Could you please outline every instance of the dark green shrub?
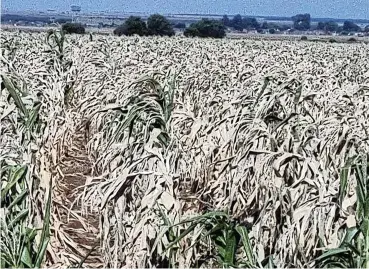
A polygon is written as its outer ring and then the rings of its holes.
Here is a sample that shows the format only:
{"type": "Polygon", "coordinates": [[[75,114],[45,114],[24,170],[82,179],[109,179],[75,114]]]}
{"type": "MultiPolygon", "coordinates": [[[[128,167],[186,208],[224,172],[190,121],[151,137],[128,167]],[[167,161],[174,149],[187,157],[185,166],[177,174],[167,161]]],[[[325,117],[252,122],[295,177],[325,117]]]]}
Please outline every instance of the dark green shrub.
{"type": "Polygon", "coordinates": [[[331,38],[329,40],[330,43],[337,43],[337,41],[335,39],[331,38]]]}
{"type": "Polygon", "coordinates": [[[202,19],[202,20],[191,24],[184,32],[185,37],[204,37],[221,38],[225,37],[226,33],[225,32],[225,27],[221,21],[205,19],[202,19]]]}
{"type": "Polygon", "coordinates": [[[164,16],[158,14],[154,14],[149,17],[147,21],[147,25],[148,33],[151,35],[167,36],[171,36],[175,35],[175,33],[171,24],[164,16]]]}
{"type": "Polygon", "coordinates": [[[85,28],[82,24],[78,23],[66,23],[62,25],[62,29],[65,33],[70,34],[74,33],[79,34],[85,34],[85,28]]]}
{"type": "Polygon", "coordinates": [[[358,41],[354,38],[352,37],[348,39],[348,42],[354,42],[358,41]]]}
{"type": "Polygon", "coordinates": [[[308,40],[307,36],[301,36],[301,40],[303,41],[307,41],[308,40]]]}
{"type": "Polygon", "coordinates": [[[146,23],[139,17],[134,16],[130,16],[121,26],[119,26],[113,31],[114,35],[122,36],[121,35],[131,36],[136,34],[140,36],[144,36],[148,34],[146,23]]]}

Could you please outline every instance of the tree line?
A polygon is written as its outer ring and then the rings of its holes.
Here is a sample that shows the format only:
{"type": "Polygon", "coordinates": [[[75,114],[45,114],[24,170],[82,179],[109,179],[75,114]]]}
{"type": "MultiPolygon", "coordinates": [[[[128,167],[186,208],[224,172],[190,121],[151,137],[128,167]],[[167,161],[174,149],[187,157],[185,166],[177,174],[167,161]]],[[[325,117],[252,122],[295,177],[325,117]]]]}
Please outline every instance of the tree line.
{"type": "MultiPolygon", "coordinates": [[[[255,18],[243,17],[239,14],[236,15],[231,19],[225,14],[221,20],[213,20],[205,18],[191,24],[187,28],[184,23],[173,24],[165,17],[159,14],[152,14],[145,22],[141,17],[135,16],[131,16],[126,19],[124,23],[116,28],[113,33],[119,36],[124,35],[129,36],[133,35],[146,36],[171,36],[175,35],[175,28],[182,29],[185,36],[190,37],[206,37],[221,38],[225,36],[228,27],[236,31],[253,30],[260,32],[268,31],[272,34],[278,31],[283,31],[288,30],[293,31],[322,30],[328,32],[339,32],[343,34],[350,32],[361,32],[359,31],[369,32],[369,25],[363,29],[359,26],[351,21],[344,21],[343,26],[339,26],[337,22],[332,21],[324,22],[319,22],[316,26],[312,27],[310,14],[298,14],[290,18],[294,25],[285,25],[276,23],[266,22],[259,23],[255,18]]],[[[62,28],[68,33],[84,33],[80,24],[65,23],[62,28]]]]}
{"type": "Polygon", "coordinates": [[[266,22],[259,23],[255,18],[243,17],[239,14],[235,15],[232,19],[229,19],[227,15],[223,15],[222,21],[225,26],[232,28],[237,31],[250,30],[255,30],[260,31],[268,29],[269,30],[279,30],[281,31],[290,29],[291,30],[307,31],[308,30],[323,30],[329,32],[361,32],[359,31],[369,32],[369,25],[363,29],[352,21],[344,21],[343,26],[339,26],[337,22],[332,21],[324,22],[319,22],[315,28],[311,24],[311,18],[310,14],[306,13],[307,14],[298,14],[291,17],[293,23],[292,27],[288,25],[266,22]]]}
{"type": "MultiPolygon", "coordinates": [[[[123,35],[128,36],[136,35],[143,36],[171,36],[175,35],[174,28],[183,29],[185,37],[202,37],[223,38],[226,34],[226,28],[220,20],[212,20],[205,18],[197,22],[193,23],[188,27],[183,23],[172,24],[167,18],[159,14],[154,14],[148,17],[146,23],[141,17],[135,16],[131,16],[125,20],[123,24],[119,26],[113,31],[114,35],[121,36],[123,35]]],[[[76,23],[66,23],[62,25],[62,30],[68,33],[85,33],[81,31],[82,24],[76,23]]]]}
{"type": "Polygon", "coordinates": [[[193,23],[187,28],[184,23],[179,23],[174,25],[170,23],[168,19],[163,16],[158,14],[154,14],[149,17],[146,23],[139,17],[135,16],[131,16],[120,26],[115,29],[113,33],[119,36],[124,35],[128,36],[136,34],[140,36],[147,36],[151,35],[164,36],[173,36],[175,33],[174,28],[184,29],[184,35],[188,37],[206,37],[221,38],[225,36],[225,27],[221,21],[212,20],[206,19],[193,23]]]}

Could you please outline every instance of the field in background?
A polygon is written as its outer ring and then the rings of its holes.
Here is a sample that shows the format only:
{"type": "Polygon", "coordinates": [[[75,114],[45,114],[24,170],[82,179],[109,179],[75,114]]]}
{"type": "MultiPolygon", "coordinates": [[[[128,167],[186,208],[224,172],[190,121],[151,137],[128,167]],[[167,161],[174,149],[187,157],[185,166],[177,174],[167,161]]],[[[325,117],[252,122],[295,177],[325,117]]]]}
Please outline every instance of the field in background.
{"type": "MultiPolygon", "coordinates": [[[[8,189],[11,205],[16,193],[27,197],[22,207],[11,207],[13,214],[23,213],[24,225],[29,227],[42,225],[48,190],[52,183],[51,232],[46,265],[75,265],[88,255],[85,265],[111,267],[174,267],[221,266],[220,261],[229,260],[242,266],[261,266],[266,261],[280,267],[316,266],[316,259],[325,249],[339,246],[348,228],[355,227],[358,221],[355,209],[358,198],[354,173],[346,173],[346,181],[342,181],[342,169],[350,159],[369,152],[368,130],[369,86],[369,47],[363,43],[349,44],[312,43],[291,40],[213,39],[148,37],[144,38],[95,35],[66,36],[64,42],[57,33],[47,38],[46,33],[2,32],[1,62],[4,67],[3,72],[14,84],[14,94],[2,85],[0,99],[1,130],[0,161],[6,160],[8,166],[23,165],[29,167],[23,181],[8,189]],[[231,256],[224,255],[224,244],[210,236],[220,229],[227,244],[233,240],[233,227],[241,231],[243,248],[236,248],[231,256]],[[193,226],[187,223],[171,226],[194,216],[205,216],[193,226]],[[344,182],[348,192],[340,191],[344,182]],[[30,209],[29,216],[24,214],[26,208],[30,209]]],[[[13,182],[12,176],[3,175],[5,182],[13,182]]]]}
{"type": "MultiPolygon", "coordinates": [[[[285,40],[296,41],[300,40],[303,35],[283,34],[267,34],[245,33],[241,33],[231,32],[227,33],[227,37],[233,39],[247,39],[270,40],[285,40]]],[[[320,35],[308,35],[308,40],[313,41],[320,41],[327,42],[332,39],[336,40],[338,42],[347,42],[350,38],[354,38],[358,42],[363,42],[367,44],[369,43],[369,36],[362,37],[344,36],[320,35]]],[[[59,27],[43,27],[21,26],[16,26],[5,24],[1,25],[1,29],[7,31],[17,31],[38,33],[41,32],[46,32],[50,30],[57,30],[59,27]]],[[[112,35],[114,29],[110,28],[87,27],[86,31],[91,33],[103,35],[112,35]]],[[[182,31],[176,30],[176,35],[182,35],[182,31]]]]}

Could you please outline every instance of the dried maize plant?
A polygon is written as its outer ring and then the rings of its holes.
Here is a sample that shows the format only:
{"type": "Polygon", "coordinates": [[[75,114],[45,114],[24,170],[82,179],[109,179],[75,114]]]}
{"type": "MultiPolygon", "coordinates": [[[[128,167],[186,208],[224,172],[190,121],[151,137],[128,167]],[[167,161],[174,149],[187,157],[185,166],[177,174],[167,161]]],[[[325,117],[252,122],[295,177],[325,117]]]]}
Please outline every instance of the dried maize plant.
{"type": "MultiPolygon", "coordinates": [[[[4,38],[17,41],[10,46],[2,48],[1,58],[2,66],[1,109],[1,147],[2,207],[2,239],[1,251],[4,256],[1,257],[3,266],[38,267],[45,263],[50,265],[62,260],[63,256],[56,253],[49,243],[57,244],[60,238],[51,236],[51,227],[55,222],[53,205],[58,202],[58,198],[52,194],[52,190],[58,177],[55,173],[62,150],[59,143],[65,133],[62,126],[66,124],[63,100],[63,94],[64,78],[58,74],[59,70],[46,67],[45,62],[46,58],[42,57],[45,46],[45,36],[41,34],[32,34],[32,40],[28,34],[7,33],[4,38]],[[48,252],[48,259],[44,260],[48,252]]],[[[69,261],[65,258],[63,263],[69,261]]]]}
{"type": "MultiPolygon", "coordinates": [[[[62,61],[57,60],[52,52],[40,53],[50,49],[43,34],[7,34],[3,37],[5,45],[1,55],[8,74],[16,80],[18,88],[28,88],[32,95],[42,97],[40,111],[46,130],[37,149],[36,159],[51,172],[47,161],[51,159],[58,189],[53,196],[52,234],[49,264],[74,265],[89,254],[95,245],[100,243],[100,248],[85,260],[89,267],[102,261],[106,267],[214,267],[223,265],[297,267],[316,266],[316,258],[329,255],[328,249],[339,248],[359,219],[354,209],[357,204],[357,181],[353,173],[349,174],[344,184],[340,175],[351,158],[369,152],[368,130],[369,78],[368,48],[363,44],[332,44],[291,41],[190,39],[178,37],[130,37],[96,36],[92,41],[86,36],[70,36],[64,41],[62,61]],[[234,250],[224,253],[224,247],[230,245],[234,250]],[[236,239],[237,244],[223,244],[231,240],[236,239]],[[222,240],[218,240],[216,231],[222,234],[222,240]],[[22,49],[12,49],[17,42],[22,49]],[[88,223],[95,219],[100,223],[88,223]],[[346,190],[343,195],[342,183],[346,190]]],[[[2,107],[8,107],[8,100],[2,96],[2,107]]],[[[49,178],[50,173],[39,178],[49,178]]]]}
{"type": "MultiPolygon", "coordinates": [[[[162,245],[155,239],[158,232],[164,233],[168,232],[168,226],[166,231],[159,231],[162,220],[158,218],[163,206],[167,215],[176,204],[173,191],[174,168],[169,164],[177,158],[171,151],[176,145],[171,136],[171,124],[175,90],[175,75],[170,72],[166,74],[155,73],[151,76],[143,77],[132,83],[134,94],[120,104],[110,104],[92,114],[87,124],[100,132],[93,139],[99,139],[98,145],[105,145],[105,149],[96,161],[96,169],[100,172],[102,167],[109,166],[109,173],[102,175],[107,181],[93,183],[88,187],[83,200],[95,202],[90,206],[108,210],[111,217],[103,219],[101,225],[107,227],[103,232],[103,248],[110,252],[111,246],[104,244],[114,238],[122,242],[136,240],[145,240],[149,235],[152,247],[149,251],[157,253],[158,259],[151,259],[143,249],[146,245],[126,247],[120,250],[119,255],[121,260],[112,262],[111,266],[115,266],[123,261],[128,265],[134,263],[140,255],[144,255],[140,266],[145,266],[146,262],[163,265],[166,259],[172,262],[176,261],[175,254],[164,255],[162,245]],[[135,199],[135,209],[127,215],[124,211],[120,212],[111,211],[117,204],[121,206],[134,201],[130,199],[135,199]],[[145,224],[148,220],[152,220],[151,227],[143,233],[141,229],[130,230],[131,222],[141,222],[140,227],[145,224]],[[112,220],[122,227],[118,231],[109,229],[112,225],[112,220]],[[130,197],[132,191],[131,186],[136,186],[135,197],[130,197]],[[145,200],[141,200],[140,193],[145,194],[145,200]],[[99,197],[101,191],[105,193],[105,197],[99,197]],[[159,81],[167,76],[162,85],[159,81]],[[95,125],[103,121],[104,125],[95,125]]],[[[169,217],[163,214],[164,220],[169,217]]]]}
{"type": "MultiPolygon", "coordinates": [[[[96,202],[103,214],[101,225],[106,263],[115,266],[160,266],[164,258],[152,248],[163,250],[170,240],[163,217],[170,215],[167,222],[173,224],[189,215],[224,209],[247,227],[259,265],[271,256],[277,266],[301,266],[314,265],[314,259],[327,247],[336,246],[344,235],[343,227],[350,214],[346,209],[356,202],[349,196],[350,205],[340,209],[336,202],[339,184],[339,172],[348,157],[368,149],[367,136],[367,63],[359,60],[358,55],[368,55],[365,45],[339,45],[313,44],[309,46],[296,42],[284,42],[185,39],[141,38],[132,43],[133,38],[120,39],[108,38],[112,43],[100,51],[108,50],[116,61],[116,69],[100,66],[96,76],[106,77],[98,87],[89,86],[93,93],[85,95],[86,104],[81,110],[90,120],[88,129],[90,134],[89,151],[96,159],[95,171],[100,177],[93,178],[90,186],[86,186],[85,200],[96,202]],[[127,105],[137,93],[120,79],[133,82],[139,74],[165,70],[168,65],[183,70],[178,78],[178,85],[170,127],[172,144],[168,148],[172,157],[161,170],[172,173],[173,191],[169,196],[175,199],[166,207],[161,207],[162,214],[157,215],[156,197],[161,197],[163,183],[156,177],[158,170],[146,164],[143,158],[150,155],[140,144],[147,131],[134,133],[133,125],[123,130],[130,110],[127,105]],[[93,94],[98,101],[87,105],[87,101],[93,94]],[[143,211],[149,200],[151,211],[143,211]],[[120,42],[118,47],[112,49],[114,42],[120,42]],[[149,192],[156,187],[154,198],[149,192]],[[121,182],[111,189],[112,182],[121,182]],[[113,180],[114,176],[122,178],[118,181],[113,180]]],[[[197,243],[187,252],[182,251],[194,243],[201,232],[197,230],[187,235],[189,240],[180,241],[174,266],[194,266],[194,261],[204,256],[203,243],[197,243]]],[[[172,232],[178,237],[185,225],[172,232]]],[[[159,129],[153,141],[158,141],[159,129]]],[[[167,256],[165,263],[171,263],[167,256]]],[[[156,150],[155,155],[162,156],[156,150]]]]}

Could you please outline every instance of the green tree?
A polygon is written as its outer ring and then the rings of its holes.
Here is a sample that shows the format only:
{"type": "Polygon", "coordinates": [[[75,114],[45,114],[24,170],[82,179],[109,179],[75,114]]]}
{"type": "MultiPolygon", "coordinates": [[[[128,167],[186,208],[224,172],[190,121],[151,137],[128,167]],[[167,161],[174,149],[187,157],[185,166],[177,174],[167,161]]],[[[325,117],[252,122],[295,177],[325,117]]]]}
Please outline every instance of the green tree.
{"type": "Polygon", "coordinates": [[[241,31],[244,29],[243,24],[242,16],[240,14],[236,14],[238,15],[235,15],[231,21],[231,27],[235,28],[234,29],[234,30],[241,31]]]}
{"type": "Polygon", "coordinates": [[[207,37],[218,38],[222,38],[226,35],[225,31],[225,27],[221,21],[205,19],[202,19],[202,20],[191,24],[184,32],[185,37],[207,37]]]}
{"type": "Polygon", "coordinates": [[[171,24],[168,19],[163,16],[159,14],[154,14],[149,17],[147,21],[147,25],[148,33],[151,35],[167,36],[171,36],[175,35],[175,33],[171,24]]]}
{"type": "Polygon", "coordinates": [[[294,16],[293,15],[292,19],[294,26],[295,29],[298,30],[303,30],[301,31],[309,30],[311,25],[311,18],[310,14],[298,14],[294,16]]]}
{"type": "Polygon", "coordinates": [[[259,29],[260,27],[260,25],[255,18],[248,18],[246,17],[242,19],[243,28],[248,29],[259,29]]]}
{"type": "Polygon", "coordinates": [[[85,32],[85,28],[82,24],[78,23],[66,23],[62,25],[62,29],[65,33],[70,34],[74,33],[79,34],[84,34],[85,32]]]}
{"type": "Polygon", "coordinates": [[[228,16],[226,15],[224,15],[222,19],[223,24],[226,26],[230,26],[231,24],[231,22],[228,16]]]}
{"type": "Polygon", "coordinates": [[[325,23],[323,22],[318,22],[317,26],[317,30],[325,30],[325,23]]]}
{"type": "Polygon", "coordinates": [[[343,31],[352,32],[357,32],[361,31],[361,30],[360,26],[359,26],[351,21],[344,21],[343,27],[343,31]]]}
{"type": "Polygon", "coordinates": [[[281,28],[281,26],[279,24],[275,23],[268,23],[268,29],[280,30],[281,28]]]}
{"type": "Polygon", "coordinates": [[[143,36],[148,34],[146,23],[139,17],[134,16],[130,16],[122,25],[117,27],[113,32],[114,34],[119,36],[124,35],[131,36],[135,34],[140,35],[138,36],[143,36]]]}
{"type": "Polygon", "coordinates": [[[364,28],[364,32],[369,33],[369,25],[368,25],[364,28]]]}
{"type": "Polygon", "coordinates": [[[261,28],[264,29],[268,29],[269,28],[268,25],[268,21],[267,23],[266,21],[262,23],[261,28]]]}
{"type": "Polygon", "coordinates": [[[325,29],[323,29],[330,32],[334,32],[338,31],[339,27],[338,23],[337,23],[333,21],[328,21],[325,25],[325,29]]]}

